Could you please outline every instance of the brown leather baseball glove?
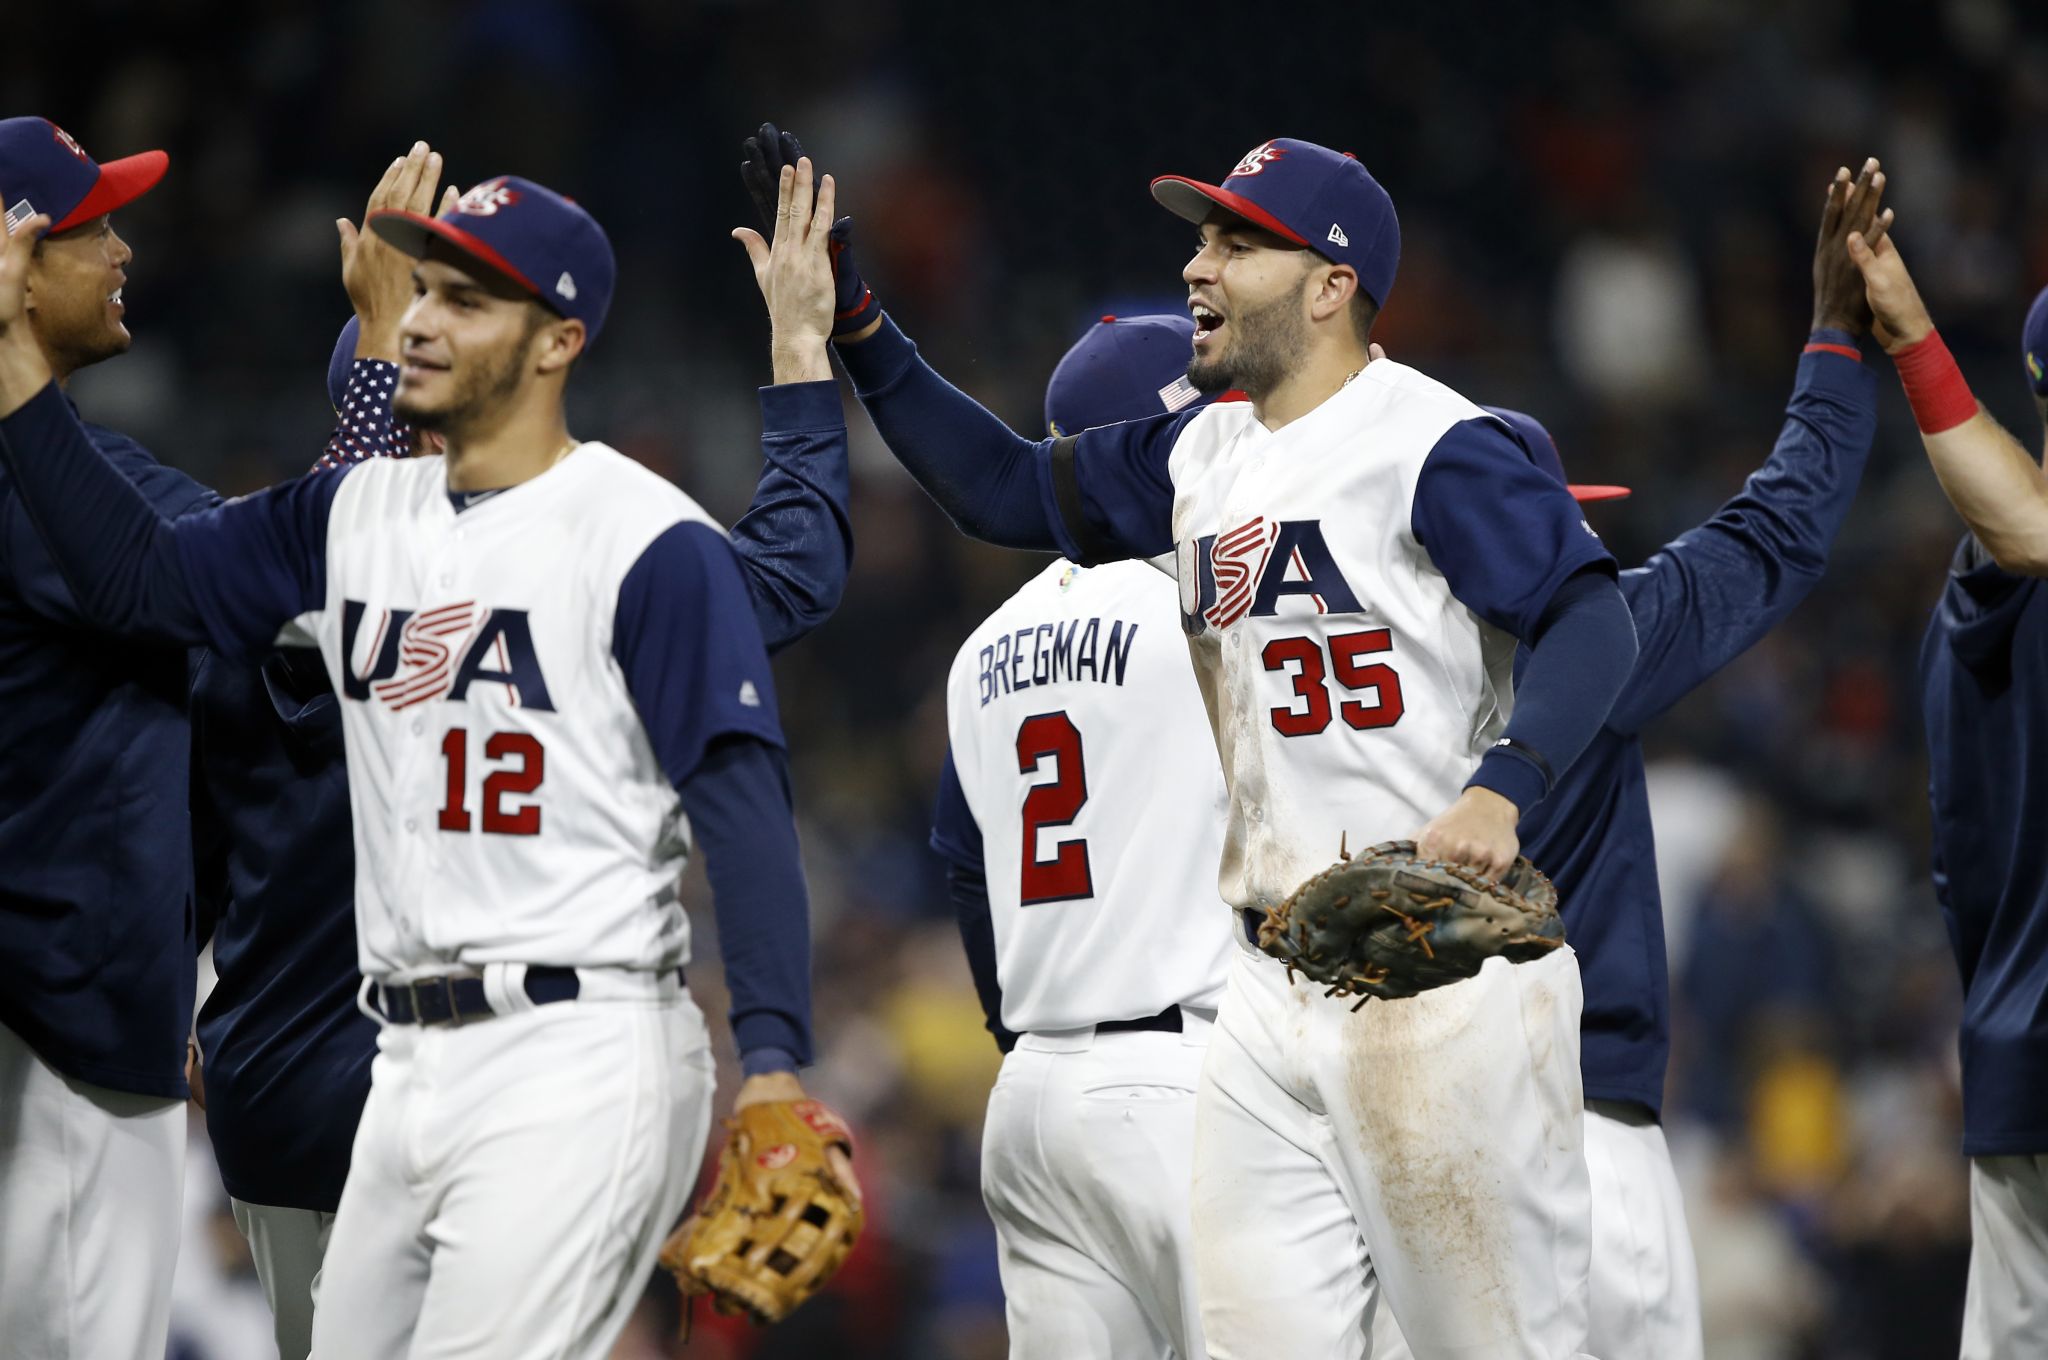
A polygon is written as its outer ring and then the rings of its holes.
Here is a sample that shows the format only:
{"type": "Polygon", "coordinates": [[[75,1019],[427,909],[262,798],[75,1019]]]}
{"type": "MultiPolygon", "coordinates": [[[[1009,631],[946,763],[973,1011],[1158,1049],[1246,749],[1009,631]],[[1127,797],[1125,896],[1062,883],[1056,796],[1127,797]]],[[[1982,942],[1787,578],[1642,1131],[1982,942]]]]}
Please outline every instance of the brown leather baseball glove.
{"type": "Polygon", "coordinates": [[[1341,850],[1339,862],[1306,882],[1278,906],[1269,909],[1259,931],[1260,948],[1328,989],[1326,995],[1400,1000],[1477,974],[1487,959],[1499,955],[1519,963],[1540,957],[1565,943],[1555,887],[1524,857],[1498,882],[1462,865],[1418,858],[1414,841],[1383,842],[1353,856],[1341,850]]]}
{"type": "Polygon", "coordinates": [[[817,1292],[844,1262],[858,1238],[864,1219],[858,1188],[840,1176],[827,1152],[835,1146],[851,1157],[853,1139],[842,1120],[816,1100],[764,1101],[738,1110],[724,1125],[729,1135],[719,1159],[715,1183],[696,1212],[669,1238],[660,1255],[661,1264],[673,1273],[686,1300],[708,1295],[721,1313],[746,1313],[760,1323],[776,1323],[817,1292]]]}

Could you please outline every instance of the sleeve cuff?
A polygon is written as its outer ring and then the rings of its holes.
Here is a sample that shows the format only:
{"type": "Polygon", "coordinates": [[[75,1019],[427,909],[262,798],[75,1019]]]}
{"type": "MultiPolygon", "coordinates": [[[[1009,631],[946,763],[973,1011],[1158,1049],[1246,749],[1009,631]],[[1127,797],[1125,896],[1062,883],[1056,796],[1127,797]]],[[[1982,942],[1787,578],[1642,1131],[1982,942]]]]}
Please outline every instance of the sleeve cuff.
{"type": "Polygon", "coordinates": [[[757,1008],[745,1014],[735,1014],[730,1020],[735,1043],[745,1063],[754,1054],[775,1050],[787,1055],[793,1067],[808,1064],[812,1059],[811,1037],[807,1027],[784,1011],[770,1008],[757,1008]]]}
{"type": "Polygon", "coordinates": [[[1862,355],[1858,338],[1839,328],[1823,327],[1809,333],[1803,354],[1825,353],[1839,355],[1860,363],[1862,355]]]}
{"type": "Polygon", "coordinates": [[[864,341],[833,345],[834,349],[852,381],[857,395],[865,397],[891,385],[907,370],[916,355],[916,346],[897,326],[892,317],[884,312],[880,326],[874,334],[864,341]]]}
{"type": "Polygon", "coordinates": [[[1511,747],[1495,746],[1482,760],[1477,770],[1464,787],[1489,789],[1513,802],[1520,814],[1525,815],[1548,794],[1549,786],[1543,772],[1532,759],[1511,747]]]}
{"type": "Polygon", "coordinates": [[[742,1055],[742,1070],[744,1076],[751,1077],[773,1072],[796,1072],[798,1065],[795,1055],[780,1047],[769,1046],[749,1050],[742,1055]]]}
{"type": "Polygon", "coordinates": [[[759,389],[764,434],[844,428],[845,418],[836,380],[768,385],[759,389]]]}

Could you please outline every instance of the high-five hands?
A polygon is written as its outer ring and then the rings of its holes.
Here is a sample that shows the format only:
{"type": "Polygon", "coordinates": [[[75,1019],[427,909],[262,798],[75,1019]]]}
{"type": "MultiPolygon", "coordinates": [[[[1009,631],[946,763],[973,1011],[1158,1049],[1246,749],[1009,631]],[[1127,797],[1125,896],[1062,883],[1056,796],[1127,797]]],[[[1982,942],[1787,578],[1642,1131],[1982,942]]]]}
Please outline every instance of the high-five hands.
{"type": "MultiPolygon", "coordinates": [[[[862,279],[852,253],[853,219],[842,215],[832,222],[828,247],[832,262],[835,283],[833,339],[842,344],[866,339],[879,325],[882,307],[862,279]]],[[[796,135],[765,122],[754,136],[743,140],[742,183],[753,200],[765,228],[774,225],[779,174],[784,166],[792,166],[806,154],[796,135]]]]}
{"type": "Polygon", "coordinates": [[[1883,241],[1894,217],[1890,210],[1879,211],[1887,180],[1876,158],[1868,158],[1852,181],[1848,167],[1839,167],[1828,187],[1813,265],[1814,296],[1813,329],[1834,328],[1859,336],[1871,327],[1872,310],[1865,296],[1865,285],[1854,255],[1854,242],[1860,240],[1871,247],[1883,241]]]}
{"type": "Polygon", "coordinates": [[[730,234],[745,247],[770,315],[774,380],[776,384],[832,380],[826,346],[833,329],[835,287],[829,245],[837,189],[831,176],[825,175],[813,190],[813,164],[803,156],[792,166],[783,166],[778,177],[772,243],[751,227],[738,227],[730,234]]]}
{"type": "MultiPolygon", "coordinates": [[[[345,218],[336,221],[340,239],[342,279],[362,328],[357,356],[398,362],[400,323],[413,298],[412,274],[415,260],[345,218]]],[[[378,211],[404,211],[422,214],[432,211],[442,172],[443,157],[420,140],[403,156],[393,160],[374,189],[364,210],[364,220],[378,211]]],[[[439,213],[451,210],[458,193],[451,184],[441,198],[439,213]]]]}

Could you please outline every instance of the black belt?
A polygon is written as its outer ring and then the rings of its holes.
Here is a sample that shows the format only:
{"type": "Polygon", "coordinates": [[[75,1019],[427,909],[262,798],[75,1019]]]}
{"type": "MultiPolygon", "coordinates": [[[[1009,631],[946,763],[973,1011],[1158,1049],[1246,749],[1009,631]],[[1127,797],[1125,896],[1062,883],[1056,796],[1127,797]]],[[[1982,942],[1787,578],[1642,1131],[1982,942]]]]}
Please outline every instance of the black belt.
{"type": "MultiPolygon", "coordinates": [[[[390,1022],[403,1024],[444,1025],[491,1017],[497,1013],[490,1006],[481,977],[433,976],[394,986],[376,984],[377,1007],[390,1022]]],[[[525,973],[524,989],[528,998],[538,1005],[576,999],[581,987],[575,968],[554,966],[529,966],[525,973]]]]}
{"type": "Polygon", "coordinates": [[[1259,945],[1259,931],[1265,919],[1265,913],[1260,910],[1247,908],[1240,910],[1241,923],[1247,941],[1255,946],[1259,945]]]}
{"type": "Polygon", "coordinates": [[[1097,1034],[1109,1033],[1154,1031],[1183,1032],[1183,1019],[1180,1006],[1171,1004],[1157,1015],[1099,1023],[1094,1028],[1097,1034]]]}

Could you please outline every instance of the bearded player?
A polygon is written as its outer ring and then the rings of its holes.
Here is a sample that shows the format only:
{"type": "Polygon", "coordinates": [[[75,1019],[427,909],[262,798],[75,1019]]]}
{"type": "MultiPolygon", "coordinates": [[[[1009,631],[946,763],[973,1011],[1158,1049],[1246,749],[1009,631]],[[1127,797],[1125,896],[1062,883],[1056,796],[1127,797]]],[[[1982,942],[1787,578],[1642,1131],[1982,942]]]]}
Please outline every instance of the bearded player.
{"type": "MultiPolygon", "coordinates": [[[[2039,460],[1978,405],[1940,337],[1892,239],[1856,244],[1880,336],[1896,364],[1936,474],[1971,532],[1960,544],[1922,645],[1919,666],[1929,756],[1934,880],[1962,977],[1964,996],[1959,1042],[1964,1110],[1963,1152],[1971,1159],[1972,1248],[1960,1354],[1967,1360],[2048,1353],[2048,1115],[2048,858],[2041,830],[2048,807],[2040,760],[2044,662],[2048,662],[2048,601],[2039,578],[2048,572],[2048,485],[2039,460]]],[[[2044,421],[2048,423],[2048,289],[2027,312],[2021,340],[2025,375],[2044,421]]]]}
{"type": "MultiPolygon", "coordinates": [[[[1635,660],[1635,640],[1611,560],[1563,487],[1537,467],[1503,424],[1451,390],[1393,361],[1367,362],[1370,327],[1394,280],[1400,236],[1390,198],[1356,159],[1283,138],[1254,148],[1219,186],[1166,176],[1154,197],[1199,228],[1198,250],[1183,271],[1197,328],[1189,377],[1202,390],[1242,389],[1249,399],[1038,442],[1025,440],[929,370],[885,316],[842,344],[841,355],[885,441],[965,532],[1007,546],[1060,552],[1081,565],[1176,554],[1182,618],[1231,795],[1220,888],[1249,924],[1352,845],[1415,834],[1423,854],[1499,875],[1516,857],[1515,825],[1593,738],[1635,660]],[[1518,694],[1511,673],[1517,641],[1529,647],[1518,694]]],[[[1194,1228],[1204,1334],[1215,1356],[1363,1355],[1381,1294],[1423,1357],[1570,1356],[1584,1349],[1589,1208],[1578,1069],[1579,979],[1569,949],[1518,966],[1496,957],[1477,976],[1404,1001],[1365,1006],[1322,995],[1248,943],[1239,947],[1203,1069],[1194,1164],[1194,1228]]]]}
{"type": "MultiPolygon", "coordinates": [[[[1227,803],[1197,684],[1188,672],[1173,582],[1140,561],[1086,568],[1056,560],[993,612],[963,643],[947,679],[948,745],[931,842],[942,857],[988,1025],[1007,1055],[988,1105],[982,1161],[982,1191],[999,1239],[1011,1356],[1018,1360],[1204,1357],[1187,1207],[1200,1067],[1233,950],[1230,915],[1214,889],[1227,803]]],[[[1193,325],[1186,317],[1104,318],[1063,358],[1046,391],[1048,426],[1071,431],[1185,408],[1203,400],[1183,377],[1193,325]]]]}
{"type": "MultiPolygon", "coordinates": [[[[688,933],[673,885],[692,841],[705,847],[736,999],[742,1106],[800,1097],[792,1069],[809,1059],[807,920],[774,700],[761,640],[730,544],[685,495],[609,449],[568,436],[561,399],[569,371],[603,323],[614,283],[610,246],[588,213],[539,185],[507,176],[475,187],[441,218],[385,213],[370,227],[419,259],[395,412],[447,439],[446,457],[371,461],[311,476],[173,524],[157,516],[87,444],[22,326],[22,279],[41,217],[22,223],[0,256],[0,449],[45,537],[99,627],[205,642],[229,656],[257,657],[283,638],[316,641],[342,702],[356,846],[358,922],[366,1001],[386,1022],[326,1261],[313,1350],[323,1356],[424,1354],[480,1345],[495,1355],[602,1356],[621,1327],[695,1174],[709,1122],[712,1066],[704,1023],[679,979],[688,933]]],[[[818,275],[829,300],[829,180],[813,213],[808,164],[789,179],[804,208],[786,212],[762,280],[775,322],[776,385],[762,395],[768,429],[844,441],[824,348],[831,317],[803,276],[818,275]]]]}

